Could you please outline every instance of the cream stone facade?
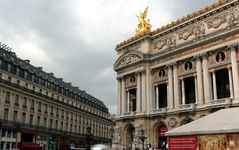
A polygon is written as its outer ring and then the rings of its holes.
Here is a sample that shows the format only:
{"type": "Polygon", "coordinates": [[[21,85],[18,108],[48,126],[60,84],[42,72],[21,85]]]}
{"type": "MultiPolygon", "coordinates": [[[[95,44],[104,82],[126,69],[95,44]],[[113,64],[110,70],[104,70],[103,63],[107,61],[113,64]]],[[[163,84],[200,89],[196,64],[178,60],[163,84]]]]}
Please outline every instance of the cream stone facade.
{"type": "Polygon", "coordinates": [[[238,0],[221,0],[214,4],[184,17],[178,20],[149,33],[133,37],[123,42],[116,46],[119,57],[114,65],[114,69],[117,73],[118,89],[118,96],[115,134],[113,142],[118,145],[118,149],[131,149],[141,148],[141,140],[139,139],[140,129],[144,129],[147,136],[145,144],[150,144],[154,148],[166,148],[167,137],[163,134],[167,131],[197,119],[218,110],[231,107],[237,107],[239,104],[239,51],[239,7],[238,0]]]}
{"type": "Polygon", "coordinates": [[[30,148],[34,149],[39,148],[43,150],[64,150],[73,145],[78,148],[87,146],[87,144],[95,144],[102,143],[110,145],[112,136],[111,132],[112,124],[108,110],[104,103],[91,95],[68,83],[64,82],[62,78],[56,78],[53,73],[45,73],[41,67],[36,67],[30,64],[29,60],[23,60],[17,56],[4,45],[0,44],[0,150],[30,148]],[[87,133],[87,129],[92,129],[88,135],[87,133]]]}

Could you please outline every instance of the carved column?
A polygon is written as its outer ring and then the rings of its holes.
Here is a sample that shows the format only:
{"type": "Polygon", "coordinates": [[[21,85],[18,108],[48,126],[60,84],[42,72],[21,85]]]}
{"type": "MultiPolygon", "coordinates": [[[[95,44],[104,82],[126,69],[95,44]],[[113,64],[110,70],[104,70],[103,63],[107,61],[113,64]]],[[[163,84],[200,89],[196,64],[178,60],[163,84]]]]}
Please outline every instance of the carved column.
{"type": "Polygon", "coordinates": [[[177,109],[179,106],[179,96],[180,98],[179,93],[179,87],[178,72],[178,67],[176,63],[173,67],[173,71],[174,81],[174,100],[175,108],[177,109]]]}
{"type": "Polygon", "coordinates": [[[212,78],[213,82],[213,100],[217,100],[217,91],[216,78],[215,72],[213,69],[211,72],[212,74],[212,76],[213,80],[212,78]]]}
{"type": "Polygon", "coordinates": [[[231,46],[230,48],[231,52],[231,58],[232,72],[233,82],[234,94],[235,98],[239,98],[239,78],[238,65],[236,53],[236,51],[235,47],[231,46]]]}
{"type": "Polygon", "coordinates": [[[145,112],[146,110],[146,102],[147,104],[146,99],[146,76],[145,72],[146,71],[142,72],[142,111],[145,112]]]}
{"type": "Polygon", "coordinates": [[[197,77],[198,76],[194,75],[194,79],[195,87],[195,103],[199,103],[198,100],[198,88],[197,77]]]}
{"type": "Polygon", "coordinates": [[[117,78],[118,83],[118,87],[117,100],[117,117],[121,115],[122,111],[121,110],[122,105],[121,104],[121,99],[122,101],[121,96],[121,79],[119,78],[117,78]]]}
{"type": "MultiPolygon", "coordinates": [[[[131,110],[132,108],[130,108],[130,93],[129,90],[126,91],[127,94],[127,99],[126,102],[127,102],[127,106],[126,106],[126,109],[127,111],[126,112],[131,112],[131,110]]],[[[132,107],[132,106],[131,107],[132,107]]]]}
{"type": "Polygon", "coordinates": [[[158,85],[155,85],[155,94],[156,92],[155,99],[155,105],[156,103],[155,109],[158,109],[159,107],[159,94],[158,85]]]}
{"type": "Polygon", "coordinates": [[[199,101],[197,101],[199,105],[203,104],[203,84],[202,69],[202,65],[201,60],[198,56],[196,59],[196,63],[197,77],[197,91],[196,91],[198,98],[197,96],[198,100],[199,101]]]}
{"type": "Polygon", "coordinates": [[[181,81],[181,91],[182,95],[181,93],[182,97],[182,105],[185,105],[185,89],[184,82],[184,78],[182,78],[181,81]]]}
{"type": "Polygon", "coordinates": [[[211,90],[210,89],[209,75],[208,68],[208,62],[207,55],[204,55],[202,60],[203,68],[203,76],[204,92],[204,99],[206,104],[209,103],[211,97],[210,94],[211,90]]]}
{"type": "Polygon", "coordinates": [[[230,95],[231,100],[234,96],[233,89],[232,75],[231,66],[228,66],[228,71],[229,81],[230,95]]]}
{"type": "Polygon", "coordinates": [[[121,95],[122,93],[121,100],[122,104],[121,107],[122,105],[121,110],[122,114],[126,112],[127,111],[126,106],[126,97],[125,82],[125,77],[124,77],[120,80],[122,80],[121,83],[122,81],[121,86],[121,95]]]}
{"type": "Polygon", "coordinates": [[[168,67],[168,81],[169,83],[168,84],[169,88],[168,86],[169,90],[169,94],[168,92],[169,96],[168,103],[168,108],[171,109],[173,108],[173,100],[174,102],[173,97],[173,74],[172,67],[170,64],[168,67]]]}
{"type": "Polygon", "coordinates": [[[152,90],[151,84],[152,86],[151,81],[151,73],[150,69],[146,69],[146,87],[147,85],[146,89],[147,93],[146,91],[146,103],[145,103],[147,110],[148,115],[151,110],[152,108],[152,99],[151,98],[152,92],[151,88],[152,90]]]}
{"type": "Polygon", "coordinates": [[[141,83],[141,77],[140,73],[137,73],[137,96],[136,100],[137,106],[137,112],[141,112],[141,85],[140,87],[141,83]]]}

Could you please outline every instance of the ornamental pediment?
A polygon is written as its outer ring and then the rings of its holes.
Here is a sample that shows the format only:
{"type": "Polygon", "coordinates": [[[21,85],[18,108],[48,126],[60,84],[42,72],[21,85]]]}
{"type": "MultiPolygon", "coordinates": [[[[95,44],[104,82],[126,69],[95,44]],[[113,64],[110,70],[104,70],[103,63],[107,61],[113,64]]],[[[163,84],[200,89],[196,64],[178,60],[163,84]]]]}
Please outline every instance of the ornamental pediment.
{"type": "Polygon", "coordinates": [[[142,60],[143,59],[143,55],[139,52],[134,52],[132,53],[133,52],[124,54],[120,57],[119,58],[116,62],[114,66],[114,68],[115,70],[128,65],[133,64],[142,60]]]}

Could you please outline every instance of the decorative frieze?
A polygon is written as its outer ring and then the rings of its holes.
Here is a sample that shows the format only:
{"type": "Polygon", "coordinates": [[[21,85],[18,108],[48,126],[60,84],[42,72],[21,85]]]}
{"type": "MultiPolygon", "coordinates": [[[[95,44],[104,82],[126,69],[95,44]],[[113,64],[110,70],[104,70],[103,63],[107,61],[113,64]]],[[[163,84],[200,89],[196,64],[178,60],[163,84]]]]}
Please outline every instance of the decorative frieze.
{"type": "Polygon", "coordinates": [[[162,39],[164,40],[160,40],[155,43],[154,46],[155,49],[160,50],[166,45],[166,39],[162,39]]]}
{"type": "Polygon", "coordinates": [[[229,14],[228,17],[228,23],[230,27],[234,26],[234,25],[238,24],[239,20],[239,8],[234,8],[236,9],[232,9],[234,10],[227,13],[229,14]]]}
{"type": "Polygon", "coordinates": [[[191,28],[186,29],[178,33],[178,36],[179,40],[184,39],[182,40],[187,40],[192,34],[193,36],[193,30],[194,30],[191,26],[191,28]]]}
{"type": "Polygon", "coordinates": [[[226,15],[220,15],[222,16],[218,16],[214,18],[213,19],[208,21],[207,24],[208,29],[214,28],[215,29],[219,27],[223,24],[227,22],[226,15]]]}
{"type": "Polygon", "coordinates": [[[205,25],[203,22],[199,22],[201,23],[196,23],[196,25],[194,27],[193,32],[195,37],[200,37],[205,35],[206,26],[205,25]]]}
{"type": "Polygon", "coordinates": [[[175,46],[176,46],[177,42],[176,37],[174,34],[172,34],[168,36],[167,41],[166,43],[167,47],[171,48],[175,46]]]}

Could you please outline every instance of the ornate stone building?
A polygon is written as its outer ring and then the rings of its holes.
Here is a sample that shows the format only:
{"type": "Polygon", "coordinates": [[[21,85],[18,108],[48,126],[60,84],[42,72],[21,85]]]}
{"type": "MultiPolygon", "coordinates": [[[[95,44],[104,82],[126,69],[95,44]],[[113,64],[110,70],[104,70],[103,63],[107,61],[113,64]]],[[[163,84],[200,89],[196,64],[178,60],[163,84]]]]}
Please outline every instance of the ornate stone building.
{"type": "Polygon", "coordinates": [[[114,142],[121,148],[135,147],[141,147],[141,141],[139,138],[139,130],[144,129],[147,136],[146,144],[149,143],[155,148],[165,148],[167,139],[164,134],[167,131],[197,119],[220,109],[231,107],[237,107],[239,104],[239,74],[238,69],[239,54],[238,50],[239,44],[239,7],[238,0],[221,0],[216,3],[186,16],[178,20],[156,30],[137,35],[117,45],[116,50],[119,56],[114,65],[114,69],[117,73],[118,87],[118,97],[116,121],[116,130],[114,142]]]}
{"type": "Polygon", "coordinates": [[[64,82],[62,78],[57,78],[51,73],[44,72],[41,67],[36,67],[30,64],[29,60],[23,60],[17,57],[15,53],[10,51],[6,45],[0,44],[0,140],[1,150],[7,149],[26,148],[40,148],[43,150],[62,150],[67,149],[71,146],[78,147],[85,147],[89,144],[99,143],[110,144],[111,142],[111,133],[112,123],[108,109],[103,102],[90,95],[69,83],[64,82]],[[87,135],[87,129],[91,132],[87,135]]]}

